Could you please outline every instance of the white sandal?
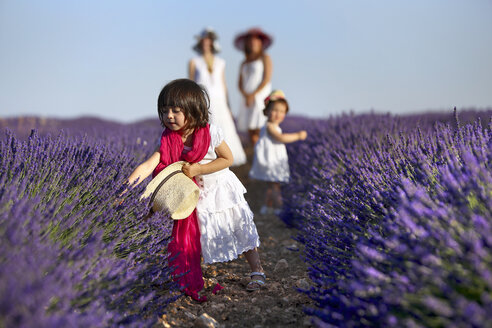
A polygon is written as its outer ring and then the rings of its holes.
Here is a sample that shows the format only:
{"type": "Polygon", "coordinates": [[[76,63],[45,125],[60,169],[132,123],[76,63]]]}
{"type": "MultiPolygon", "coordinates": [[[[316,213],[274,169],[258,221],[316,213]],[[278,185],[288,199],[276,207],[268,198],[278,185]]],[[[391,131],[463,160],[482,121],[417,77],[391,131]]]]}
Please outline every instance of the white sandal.
{"type": "Polygon", "coordinates": [[[246,288],[249,291],[255,291],[261,289],[261,287],[265,285],[266,277],[266,275],[262,272],[251,272],[250,276],[252,280],[249,282],[246,288]],[[254,279],[253,279],[254,276],[260,276],[264,279],[262,280],[258,278],[254,279]]]}

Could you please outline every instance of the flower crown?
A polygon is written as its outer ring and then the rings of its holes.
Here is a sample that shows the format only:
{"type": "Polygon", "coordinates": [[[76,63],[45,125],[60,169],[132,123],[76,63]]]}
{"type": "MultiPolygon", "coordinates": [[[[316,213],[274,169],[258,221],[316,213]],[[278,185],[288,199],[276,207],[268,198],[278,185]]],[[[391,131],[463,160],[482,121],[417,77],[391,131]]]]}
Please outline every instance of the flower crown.
{"type": "Polygon", "coordinates": [[[266,108],[271,101],[275,101],[281,99],[282,99],[286,100],[284,92],[281,90],[274,90],[263,100],[266,108]]]}

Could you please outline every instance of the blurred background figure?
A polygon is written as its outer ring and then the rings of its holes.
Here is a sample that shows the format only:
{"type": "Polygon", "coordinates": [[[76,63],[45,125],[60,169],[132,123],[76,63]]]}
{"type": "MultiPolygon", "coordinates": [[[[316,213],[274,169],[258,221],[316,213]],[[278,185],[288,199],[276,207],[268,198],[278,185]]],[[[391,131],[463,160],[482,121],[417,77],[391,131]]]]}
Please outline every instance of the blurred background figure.
{"type": "Polygon", "coordinates": [[[245,58],[240,67],[239,80],[239,88],[242,98],[238,119],[238,129],[241,131],[248,131],[250,140],[253,145],[258,141],[260,130],[266,121],[266,117],[263,113],[264,101],[271,91],[272,63],[270,56],[264,52],[272,43],[272,37],[264,32],[259,28],[252,28],[247,31],[236,36],[234,44],[237,49],[243,51],[245,58]]]}
{"type": "Polygon", "coordinates": [[[253,163],[249,175],[251,178],[268,182],[268,184],[265,194],[265,202],[260,210],[260,214],[280,214],[282,207],[281,183],[287,183],[290,179],[290,172],[288,160],[288,156],[285,144],[295,142],[301,140],[305,140],[307,136],[307,132],[303,130],[291,133],[283,133],[279,125],[284,121],[286,115],[289,110],[289,105],[282,90],[273,90],[269,96],[264,99],[264,113],[268,118],[266,124],[262,127],[259,140],[255,146],[253,163]]]}
{"type": "Polygon", "coordinates": [[[211,28],[205,28],[199,35],[195,36],[197,42],[193,48],[199,55],[190,60],[188,69],[189,73],[189,78],[206,88],[210,98],[210,123],[220,126],[224,133],[224,138],[233,153],[234,161],[233,166],[238,166],[246,163],[246,156],[239,138],[228,102],[227,88],[225,78],[225,60],[215,55],[221,50],[217,40],[218,38],[217,33],[211,28]]]}

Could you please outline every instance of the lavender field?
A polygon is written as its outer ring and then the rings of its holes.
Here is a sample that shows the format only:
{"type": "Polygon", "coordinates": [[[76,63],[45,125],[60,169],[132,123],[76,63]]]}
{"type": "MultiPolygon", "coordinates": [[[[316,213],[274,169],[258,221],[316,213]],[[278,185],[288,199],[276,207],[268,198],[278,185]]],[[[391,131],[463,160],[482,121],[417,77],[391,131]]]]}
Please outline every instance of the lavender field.
{"type": "MultiPolygon", "coordinates": [[[[300,290],[314,300],[317,306],[304,309],[319,327],[391,326],[396,327],[492,327],[492,173],[491,110],[467,111],[398,116],[378,114],[345,115],[319,120],[291,117],[283,125],[284,130],[309,129],[308,140],[288,145],[292,182],[283,189],[285,207],[280,219],[298,231],[297,240],[304,245],[303,258],[308,265],[312,288],[300,290]]],[[[148,203],[137,201],[145,184],[140,185],[121,196],[126,179],[136,165],[154,151],[161,131],[158,121],[150,120],[127,125],[93,119],[63,121],[24,118],[0,120],[0,320],[0,327],[60,327],[155,326],[158,318],[180,294],[170,280],[165,249],[170,237],[171,221],[161,213],[147,218],[148,203]]]]}
{"type": "Polygon", "coordinates": [[[155,149],[155,136],[159,134],[159,125],[149,129],[146,124],[136,127],[126,126],[95,120],[73,122],[60,133],[58,120],[39,124],[39,131],[26,132],[24,120],[13,120],[8,124],[18,131],[4,129],[0,149],[0,327],[64,327],[153,326],[168,303],[177,298],[176,287],[170,282],[165,249],[170,236],[171,220],[158,214],[146,219],[148,204],[137,200],[145,184],[140,185],[120,197],[128,176],[137,164],[155,149]]]}
{"type": "Polygon", "coordinates": [[[387,115],[350,115],[310,123],[310,138],[288,148],[294,177],[284,193],[287,205],[281,218],[287,223],[299,229],[298,240],[307,247],[304,255],[313,284],[311,288],[303,291],[316,301],[317,307],[307,309],[319,327],[488,327],[492,326],[492,159],[491,110],[482,112],[469,111],[453,117],[452,113],[437,115],[424,115],[399,118],[387,115]]]}

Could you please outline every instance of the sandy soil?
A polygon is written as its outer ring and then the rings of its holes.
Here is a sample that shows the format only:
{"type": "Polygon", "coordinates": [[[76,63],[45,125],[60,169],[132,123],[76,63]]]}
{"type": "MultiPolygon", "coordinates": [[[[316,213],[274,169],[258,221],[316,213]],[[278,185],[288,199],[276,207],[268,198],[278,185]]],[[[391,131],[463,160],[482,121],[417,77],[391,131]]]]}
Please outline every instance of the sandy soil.
{"type": "Polygon", "coordinates": [[[306,272],[306,267],[301,258],[302,246],[292,239],[296,234],[295,230],[287,228],[280,219],[272,215],[260,215],[259,210],[263,202],[264,183],[248,179],[247,174],[250,168],[252,149],[247,147],[246,151],[249,160],[247,164],[232,169],[244,184],[248,192],[245,196],[255,214],[255,220],[261,243],[259,250],[261,261],[267,277],[266,284],[261,290],[253,292],[246,291],[246,286],[249,281],[249,266],[243,256],[231,262],[202,266],[208,298],[207,302],[201,304],[188,297],[182,297],[167,307],[167,313],[162,316],[160,321],[164,327],[312,327],[311,319],[303,313],[303,307],[312,305],[311,299],[295,290],[299,287],[306,287],[309,282],[306,272]],[[225,288],[216,295],[211,294],[211,288],[218,282],[225,288]]]}

